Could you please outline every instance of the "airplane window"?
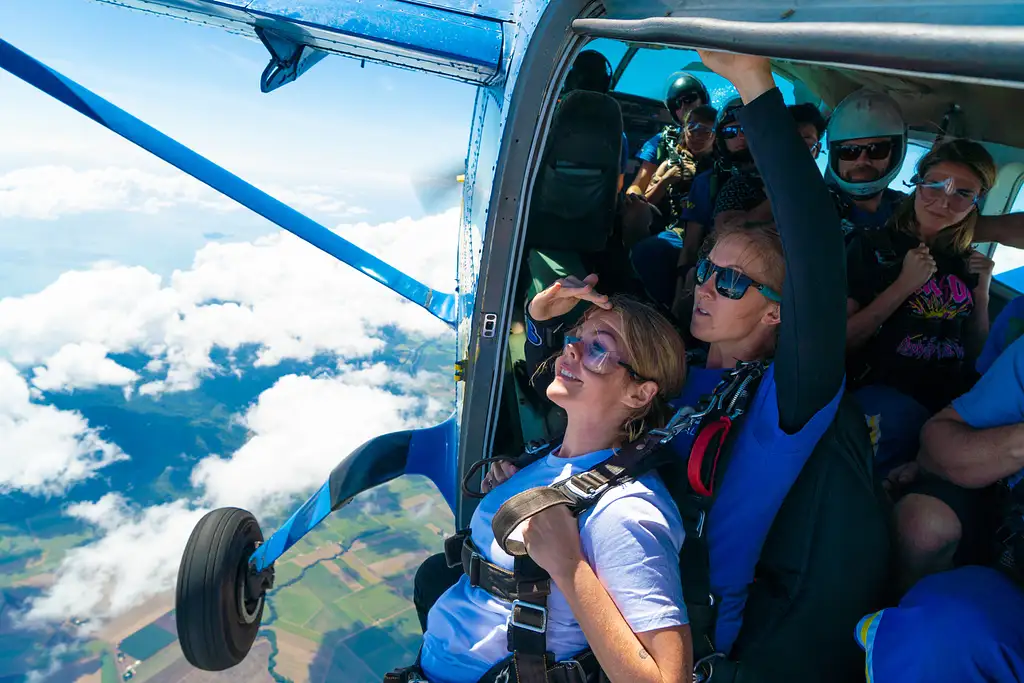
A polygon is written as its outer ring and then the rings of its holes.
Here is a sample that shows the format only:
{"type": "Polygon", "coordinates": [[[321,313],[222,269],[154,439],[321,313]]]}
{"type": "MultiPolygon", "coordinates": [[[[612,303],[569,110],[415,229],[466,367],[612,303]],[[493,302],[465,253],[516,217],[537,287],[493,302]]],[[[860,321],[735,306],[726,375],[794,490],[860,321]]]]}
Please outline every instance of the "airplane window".
{"type": "MultiPolygon", "coordinates": [[[[994,275],[995,280],[1019,292],[1024,292],[1024,249],[1016,248],[997,244],[993,257],[995,262],[994,275]]],[[[1015,200],[1007,213],[1012,213],[1024,211],[1024,183],[1022,183],[1017,192],[1015,200]]]]}
{"type": "MultiPolygon", "coordinates": [[[[708,70],[702,63],[698,54],[692,50],[641,48],[626,68],[615,89],[615,91],[660,100],[664,98],[667,79],[671,73],[681,70],[692,72],[706,84],[711,95],[713,106],[720,107],[738,94],[729,82],[708,70]]],[[[775,79],[787,103],[793,103],[793,85],[776,74],[775,79]]]]}
{"type": "Polygon", "coordinates": [[[629,48],[628,44],[614,40],[600,38],[587,43],[584,49],[590,49],[598,51],[606,57],[614,70],[629,48]]]}

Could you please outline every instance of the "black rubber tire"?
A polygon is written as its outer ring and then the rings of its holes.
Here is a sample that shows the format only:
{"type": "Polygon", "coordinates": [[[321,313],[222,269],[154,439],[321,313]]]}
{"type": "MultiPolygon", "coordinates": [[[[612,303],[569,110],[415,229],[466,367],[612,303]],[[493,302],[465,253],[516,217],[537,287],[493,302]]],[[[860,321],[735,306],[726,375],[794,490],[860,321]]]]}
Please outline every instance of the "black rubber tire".
{"type": "Polygon", "coordinates": [[[264,604],[262,596],[256,604],[245,604],[243,594],[248,559],[263,538],[259,525],[251,513],[237,508],[218,508],[206,514],[195,527],[184,551],[179,570],[176,593],[176,622],[179,641],[185,657],[193,666],[206,671],[221,671],[237,665],[248,654],[259,630],[264,604]]]}

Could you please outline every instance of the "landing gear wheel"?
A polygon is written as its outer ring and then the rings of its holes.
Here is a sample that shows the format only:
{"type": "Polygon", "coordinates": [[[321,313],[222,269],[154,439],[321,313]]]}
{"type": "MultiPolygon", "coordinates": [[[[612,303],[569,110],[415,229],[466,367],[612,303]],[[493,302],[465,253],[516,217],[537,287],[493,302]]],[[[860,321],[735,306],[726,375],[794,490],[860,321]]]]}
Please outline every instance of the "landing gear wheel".
{"type": "Polygon", "coordinates": [[[264,604],[264,595],[251,596],[248,566],[248,560],[264,537],[252,513],[236,508],[218,508],[203,517],[192,532],[180,564],[176,594],[176,622],[179,641],[186,659],[195,667],[209,671],[220,671],[237,665],[249,652],[259,630],[264,604]]]}

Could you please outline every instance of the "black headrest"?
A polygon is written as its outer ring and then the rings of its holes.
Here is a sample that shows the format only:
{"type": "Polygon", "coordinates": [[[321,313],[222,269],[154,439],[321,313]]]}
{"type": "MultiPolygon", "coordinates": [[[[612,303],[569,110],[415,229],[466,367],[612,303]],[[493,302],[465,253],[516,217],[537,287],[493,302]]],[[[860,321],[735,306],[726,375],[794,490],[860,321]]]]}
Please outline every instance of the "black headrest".
{"type": "Polygon", "coordinates": [[[604,250],[613,225],[620,165],[623,126],[620,108],[616,100],[605,94],[588,91],[572,91],[560,102],[554,117],[532,196],[527,241],[528,247],[592,252],[604,250]]]}
{"type": "Polygon", "coordinates": [[[621,112],[618,102],[610,96],[592,91],[572,91],[563,98],[556,111],[549,134],[545,157],[555,156],[560,159],[581,163],[618,164],[623,125],[621,112]]]}

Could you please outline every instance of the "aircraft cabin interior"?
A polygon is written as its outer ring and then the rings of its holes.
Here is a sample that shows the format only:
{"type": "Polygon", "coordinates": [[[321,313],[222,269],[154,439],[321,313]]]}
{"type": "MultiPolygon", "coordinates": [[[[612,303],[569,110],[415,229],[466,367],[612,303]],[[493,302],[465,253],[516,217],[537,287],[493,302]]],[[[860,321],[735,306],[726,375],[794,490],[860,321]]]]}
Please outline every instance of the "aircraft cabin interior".
{"type": "MultiPolygon", "coordinates": [[[[593,98],[606,107],[607,121],[588,120],[581,129],[574,121],[556,120],[546,134],[540,170],[534,182],[509,336],[501,408],[496,443],[515,444],[511,450],[521,449],[533,441],[545,441],[557,435],[563,422],[558,410],[530,389],[522,354],[526,339],[524,307],[530,297],[567,274],[582,277],[600,265],[622,240],[611,216],[641,164],[636,156],[645,142],[673,123],[663,101],[669,76],[683,70],[704,82],[716,109],[738,96],[731,84],[705,67],[693,49],[597,38],[581,46],[580,51],[595,50],[607,58],[611,71],[611,85],[606,98],[593,98]],[[607,179],[615,175],[620,153],[615,141],[624,133],[627,152],[623,189],[607,179]],[[603,161],[595,150],[604,144],[606,153],[603,161]]],[[[996,215],[1024,210],[1024,135],[1014,113],[1024,106],[1024,90],[1009,87],[777,60],[772,61],[775,78],[787,104],[810,103],[827,119],[833,107],[853,91],[866,86],[886,92],[898,101],[908,125],[908,150],[892,188],[906,192],[917,161],[930,149],[939,133],[981,141],[999,166],[996,182],[979,207],[984,215],[996,215]]],[[[1006,304],[1024,289],[1024,250],[992,243],[976,245],[996,262],[990,302],[990,319],[994,320],[1006,304]]],[[[828,140],[823,136],[817,161],[823,172],[828,162],[828,140]]]]}
{"type": "MultiPolygon", "coordinates": [[[[675,123],[666,106],[666,90],[673,74],[683,71],[702,81],[718,113],[737,95],[732,85],[705,67],[696,51],[685,47],[597,38],[582,42],[567,63],[585,51],[595,51],[607,59],[608,92],[570,92],[565,69],[552,91],[560,93],[542,140],[536,143],[535,174],[524,213],[525,237],[518,259],[493,443],[493,455],[514,455],[558,436],[565,427],[565,414],[544,397],[544,381],[524,357],[530,331],[525,311],[531,298],[560,278],[598,273],[601,293],[649,294],[637,280],[637,261],[628,255],[638,240],[657,237],[659,227],[652,226],[638,237],[621,219],[629,190],[642,166],[638,155],[648,141],[675,123]]],[[[968,138],[981,143],[997,164],[995,183],[978,204],[981,215],[992,216],[1024,211],[1024,138],[1017,113],[1024,108],[1024,89],[995,82],[804,62],[772,59],[774,77],[787,105],[811,105],[826,123],[836,106],[850,94],[865,87],[884,92],[897,101],[906,122],[907,151],[889,188],[910,194],[917,163],[940,138],[968,138]]],[[[813,456],[779,513],[761,559],[754,582],[777,599],[782,594],[795,600],[801,588],[792,583],[793,570],[780,530],[810,516],[829,517],[806,490],[827,466],[813,456]]],[[[990,321],[1024,289],[1024,250],[995,243],[976,243],[973,247],[995,261],[989,304],[990,321]]],[[[864,680],[864,656],[852,639],[827,657],[836,662],[828,680],[864,680]]],[[[879,476],[871,471],[871,462],[850,463],[846,475],[877,486],[879,476]]],[[[823,175],[829,166],[829,139],[819,131],[819,141],[811,150],[823,175]]],[[[827,572],[856,556],[834,554],[830,562],[822,559],[817,571],[827,572]]],[[[833,528],[854,546],[870,547],[868,536],[833,528]]],[[[873,538],[884,537],[888,523],[878,511],[873,538]]],[[[562,331],[569,329],[587,305],[581,304],[567,316],[562,331]]],[[[827,604],[840,588],[834,585],[829,593],[802,598],[827,604]]],[[[787,674],[801,680],[818,680],[810,669],[801,672],[799,666],[787,674]]],[[[895,579],[886,572],[881,592],[895,591],[895,579]]],[[[757,649],[741,651],[738,656],[757,659],[757,649]]],[[[687,225],[673,225],[680,237],[684,242],[687,225]]],[[[864,432],[876,439],[869,415],[864,432]]],[[[686,322],[675,320],[684,334],[686,322]]]]}

